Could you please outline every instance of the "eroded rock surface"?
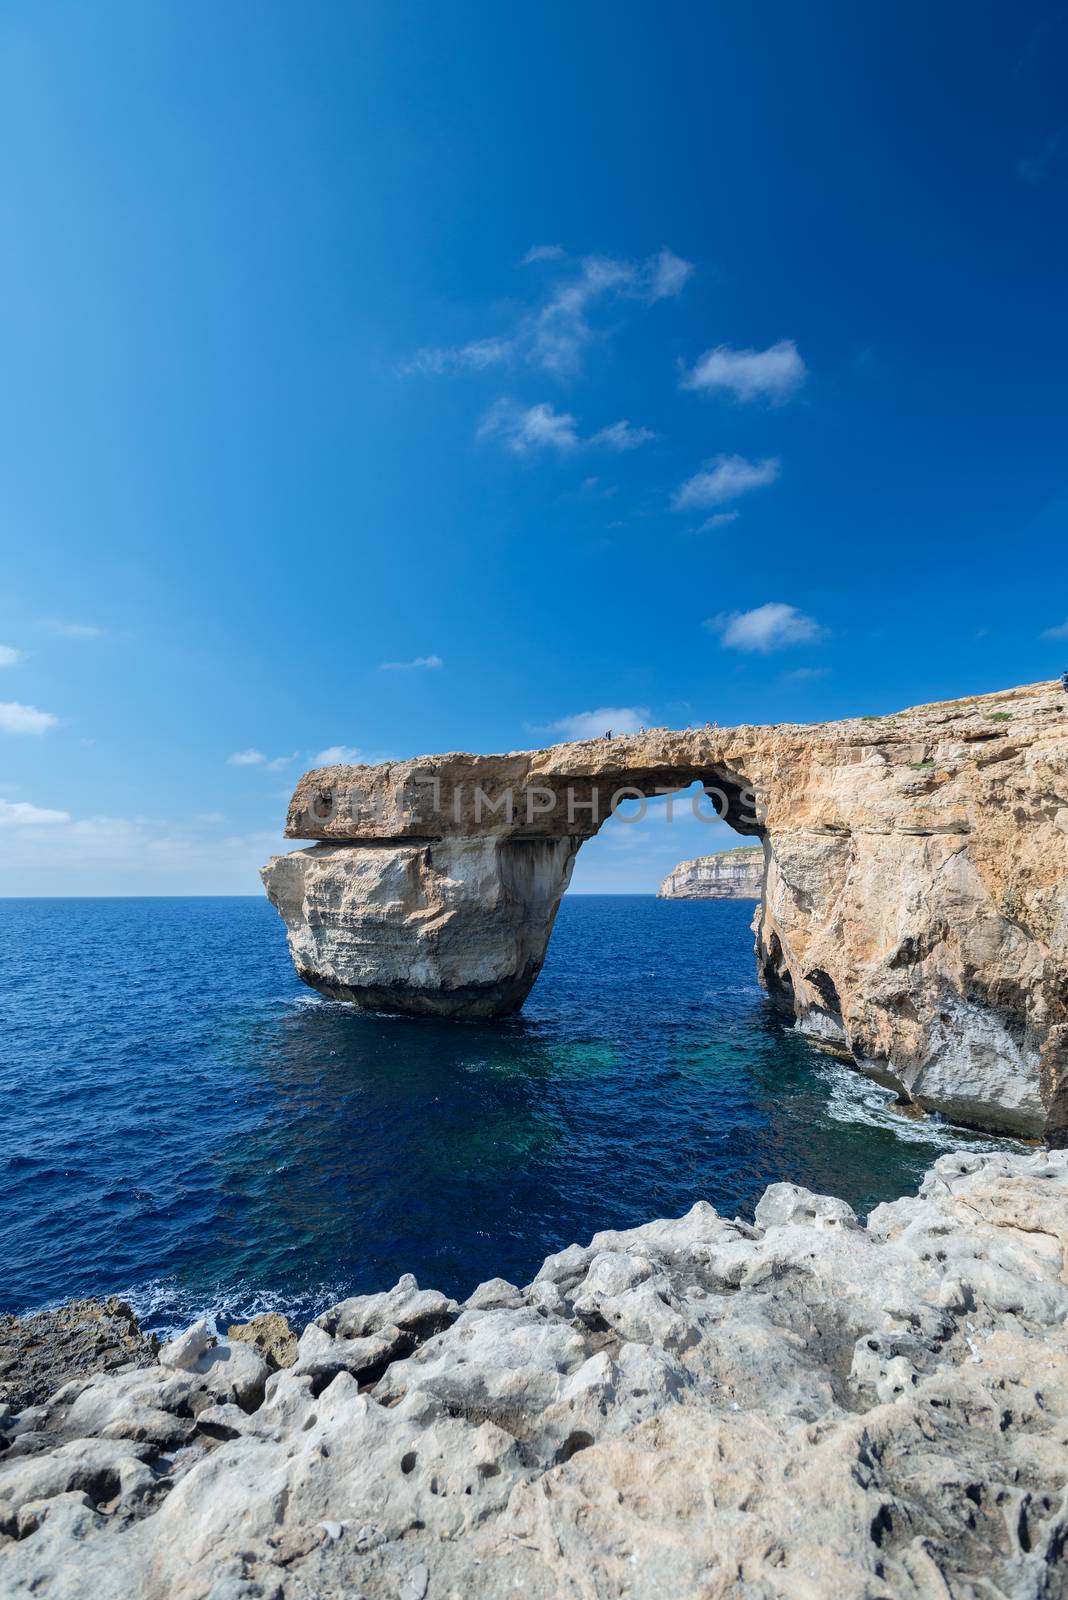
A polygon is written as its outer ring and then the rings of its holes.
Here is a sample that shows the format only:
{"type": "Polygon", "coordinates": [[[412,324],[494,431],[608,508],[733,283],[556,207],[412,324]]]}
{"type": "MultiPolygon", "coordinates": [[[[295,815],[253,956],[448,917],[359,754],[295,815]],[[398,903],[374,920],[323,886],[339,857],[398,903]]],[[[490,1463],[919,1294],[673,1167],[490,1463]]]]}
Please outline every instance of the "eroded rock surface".
{"type": "Polygon", "coordinates": [[[665,730],[500,756],[442,755],[372,767],[342,766],[307,773],[290,804],[287,834],[320,843],[269,863],[262,876],[285,921],[294,960],[303,979],[325,993],[365,1005],[448,1015],[494,1015],[519,1007],[540,969],[552,922],[579,847],[611,815],[612,801],[704,784],[718,812],[765,851],[764,894],[756,928],[758,969],[771,997],[801,1027],[919,1104],[969,1124],[1068,1140],[1068,701],[1059,686],[1037,685],[900,713],[820,725],[665,730]]]}
{"type": "Polygon", "coordinates": [[[336,1600],[484,1600],[519,1593],[541,1600],[827,1600],[988,1600],[1063,1596],[1068,1521],[1068,1153],[944,1156],[929,1173],[918,1196],[878,1207],[863,1227],[846,1204],[782,1183],[768,1189],[750,1226],[699,1203],[683,1218],[600,1235],[549,1258],[526,1288],[491,1279],[462,1306],[405,1278],[390,1292],[342,1301],[303,1331],[295,1365],[272,1373],[248,1345],[207,1344],[200,1328],[172,1344],[166,1365],[72,1382],[42,1406],[5,1421],[6,1450],[0,1458],[0,1593],[64,1600],[336,1600]]]}
{"type": "Polygon", "coordinates": [[[0,1315],[0,1406],[18,1409],[43,1401],[66,1380],[133,1364],[143,1366],[154,1362],[158,1347],[155,1337],[143,1335],[129,1305],[113,1296],[104,1302],[92,1299],[72,1301],[56,1309],[38,1312],[28,1317],[0,1315]]]}
{"type": "Polygon", "coordinates": [[[730,849],[680,862],[663,881],[658,891],[658,897],[673,899],[759,899],[761,895],[765,861],[763,848],[755,847],[730,849]]]}

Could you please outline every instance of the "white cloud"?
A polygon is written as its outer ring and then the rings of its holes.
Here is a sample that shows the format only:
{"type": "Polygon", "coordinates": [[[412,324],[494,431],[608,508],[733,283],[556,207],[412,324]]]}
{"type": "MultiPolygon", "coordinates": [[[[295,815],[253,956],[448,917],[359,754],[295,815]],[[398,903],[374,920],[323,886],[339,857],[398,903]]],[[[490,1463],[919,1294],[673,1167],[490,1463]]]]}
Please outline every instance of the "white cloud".
{"type": "Polygon", "coordinates": [[[388,671],[404,671],[420,669],[439,669],[444,665],[441,657],[437,655],[429,655],[414,658],[406,661],[389,661],[381,663],[379,670],[388,671]]]}
{"type": "Polygon", "coordinates": [[[0,644],[0,668],[11,667],[19,664],[24,658],[23,653],[16,648],[0,644]]]}
{"type": "Polygon", "coordinates": [[[558,244],[549,244],[532,247],[520,261],[520,265],[524,266],[542,262],[559,260],[563,258],[565,254],[563,247],[558,244]]]}
{"type": "Polygon", "coordinates": [[[640,265],[603,256],[590,256],[582,259],[578,276],[561,285],[549,301],[525,327],[533,363],[560,377],[576,371],[582,350],[594,335],[587,314],[598,300],[613,295],[652,303],[678,294],[694,268],[668,250],[663,250],[640,265]]]}
{"type": "Polygon", "coordinates": [[[262,752],[255,748],[250,748],[236,753],[227,758],[227,764],[238,766],[261,766],[265,771],[278,772],[295,760],[297,751],[285,756],[279,756],[269,759],[262,752]]]}
{"type": "Polygon", "coordinates": [[[700,526],[699,531],[704,532],[720,526],[726,525],[734,521],[739,517],[740,513],[736,510],[716,513],[706,519],[700,526]]]}
{"type": "Polygon", "coordinates": [[[763,351],[736,349],[722,345],[708,351],[700,357],[692,370],[682,369],[680,385],[683,389],[729,393],[739,400],[746,401],[764,397],[780,403],[791,397],[804,381],[807,369],[793,340],[782,340],[763,351]]]}
{"type": "Polygon", "coordinates": [[[617,735],[637,733],[642,725],[648,726],[650,722],[650,710],[644,706],[604,707],[571,715],[531,730],[541,733],[562,735],[565,740],[581,740],[601,737],[608,730],[617,735]]]}
{"type": "Polygon", "coordinates": [[[575,417],[569,413],[557,413],[550,403],[540,403],[524,409],[509,400],[501,399],[487,412],[478,430],[478,438],[496,438],[502,440],[507,448],[517,454],[523,454],[533,449],[551,448],[564,453],[576,448],[579,442],[575,417]]]}
{"type": "Polygon", "coordinates": [[[722,646],[743,651],[766,653],[793,645],[816,642],[826,636],[826,630],[814,620],[793,606],[779,602],[770,602],[746,612],[725,613],[708,620],[705,626],[720,634],[722,646]]]}
{"type": "Polygon", "coordinates": [[[31,807],[41,813],[40,824],[26,814],[0,829],[0,865],[5,893],[19,895],[130,894],[233,894],[262,895],[257,869],[269,856],[293,847],[281,837],[281,815],[277,829],[232,836],[220,831],[216,821],[175,822],[163,819],[102,816],[71,819],[66,813],[31,807]]]}
{"type": "Polygon", "coordinates": [[[52,632],[58,635],[71,638],[81,638],[86,639],[104,637],[105,629],[96,626],[57,620],[52,620],[47,625],[52,632]]]}
{"type": "MultiPolygon", "coordinates": [[[[552,449],[562,454],[587,446],[602,447],[617,453],[633,450],[656,438],[653,431],[624,419],[600,430],[588,438],[579,435],[576,416],[568,412],[557,412],[551,403],[544,402],[525,408],[503,397],[493,405],[483,418],[477,433],[479,439],[499,439],[512,453],[523,454],[540,449],[552,449]]],[[[582,486],[586,493],[597,487],[598,478],[585,479],[582,486]]]]}
{"type": "Polygon", "coordinates": [[[639,447],[657,437],[653,431],[641,426],[632,426],[628,420],[624,419],[601,430],[592,437],[591,444],[602,445],[614,451],[622,453],[639,447]]]}
{"type": "Polygon", "coordinates": [[[0,702],[0,731],[15,734],[41,734],[58,724],[59,719],[53,714],[16,702],[0,702]]]}
{"type": "Polygon", "coordinates": [[[399,367],[402,374],[418,373],[435,376],[464,371],[483,371],[509,360],[514,350],[513,340],[499,338],[486,338],[458,346],[444,348],[430,347],[420,349],[411,360],[399,367]]]}
{"type": "Polygon", "coordinates": [[[356,764],[359,760],[361,752],[358,748],[340,744],[328,747],[320,751],[311,758],[311,767],[316,768],[337,765],[347,765],[356,764]]]}
{"type": "Polygon", "coordinates": [[[1044,639],[1055,640],[1068,639],[1068,618],[1062,623],[1043,630],[1041,636],[1044,639]]]}
{"type": "Polygon", "coordinates": [[[755,489],[773,483],[779,477],[780,461],[777,456],[754,462],[737,455],[719,455],[703,465],[702,470],[684,482],[676,492],[672,502],[675,510],[702,509],[718,506],[755,489]]]}
{"type": "Polygon", "coordinates": [[[694,270],[694,266],[667,249],[663,249],[646,263],[646,297],[653,302],[679,294],[694,270]]]}
{"type": "Polygon", "coordinates": [[[64,811],[44,808],[25,802],[10,802],[0,799],[0,827],[25,826],[37,826],[71,822],[70,814],[64,811]]]}
{"type": "MultiPolygon", "coordinates": [[[[435,375],[451,372],[483,370],[515,356],[558,377],[576,372],[584,348],[595,335],[589,318],[596,303],[615,297],[640,301],[648,305],[679,294],[693,270],[692,265],[665,248],[640,263],[595,255],[584,257],[552,290],[544,303],[520,317],[512,333],[445,348],[426,347],[398,369],[403,374],[419,372],[435,375]]],[[[562,260],[565,254],[559,246],[538,246],[528,253],[523,264],[562,260]]]]}
{"type": "Polygon", "coordinates": [[[526,334],[533,363],[560,377],[577,370],[581,350],[594,334],[587,320],[587,310],[600,296],[619,291],[632,283],[634,270],[629,264],[602,257],[587,257],[581,262],[579,276],[563,284],[527,325],[526,334]]]}
{"type": "Polygon", "coordinates": [[[830,669],[826,667],[801,667],[783,674],[783,681],[793,683],[798,683],[819,680],[829,675],[830,669]]]}

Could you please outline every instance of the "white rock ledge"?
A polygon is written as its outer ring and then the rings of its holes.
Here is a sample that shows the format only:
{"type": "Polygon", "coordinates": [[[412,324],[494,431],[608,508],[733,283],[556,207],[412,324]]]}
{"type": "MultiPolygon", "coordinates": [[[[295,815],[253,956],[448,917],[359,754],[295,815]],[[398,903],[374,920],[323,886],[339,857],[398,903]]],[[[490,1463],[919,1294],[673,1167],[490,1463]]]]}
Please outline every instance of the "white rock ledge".
{"type": "Polygon", "coordinates": [[[482,1600],[519,1593],[534,1600],[719,1600],[877,1600],[1063,1596],[1068,1526],[1068,1153],[947,1155],[929,1171],[918,1196],[878,1207],[863,1227],[847,1205],[783,1183],[767,1189],[752,1226],[723,1218],[701,1201],[683,1218],[600,1235],[549,1258],[525,1290],[494,1278],[461,1306],[404,1278],[390,1293],[352,1298],[322,1314],[301,1336],[296,1365],[272,1374],[249,1346],[206,1344],[203,1328],[169,1351],[170,1364],[75,1381],[21,1417],[0,1419],[8,1445],[0,1459],[0,1594],[98,1600],[482,1600]]]}

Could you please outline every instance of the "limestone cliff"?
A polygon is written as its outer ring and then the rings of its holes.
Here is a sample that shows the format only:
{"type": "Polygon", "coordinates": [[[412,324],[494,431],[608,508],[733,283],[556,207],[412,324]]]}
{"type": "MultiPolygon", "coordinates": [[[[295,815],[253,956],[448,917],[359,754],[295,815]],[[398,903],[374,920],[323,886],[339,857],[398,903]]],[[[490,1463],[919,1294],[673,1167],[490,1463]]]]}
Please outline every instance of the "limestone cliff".
{"type": "Polygon", "coordinates": [[[0,1592],[11,1600],[356,1600],[608,1600],[1050,1600],[1063,1595],[1068,1515],[1068,1155],[946,1155],[913,1197],[877,1207],[863,1225],[846,1204],[782,1182],[767,1189],[751,1222],[721,1217],[702,1199],[683,1217],[605,1233],[552,1255],[527,1287],[492,1278],[460,1304],[405,1277],[391,1291],[348,1298],[322,1313],[273,1364],[247,1342],[216,1343],[203,1322],[165,1346],[153,1366],[69,1382],[45,1404],[0,1414],[0,1592]]]}
{"type": "Polygon", "coordinates": [[[764,866],[764,853],[761,847],[743,847],[681,861],[663,881],[657,894],[661,898],[684,899],[760,899],[764,866]]]}
{"type": "Polygon", "coordinates": [[[300,976],[323,992],[377,1007],[455,1015],[497,1015],[519,1006],[540,970],[552,922],[580,844],[598,830],[619,800],[702,786],[717,814],[763,846],[764,892],[756,923],[757,968],[770,996],[798,1025],[919,1104],[973,1124],[1068,1140],[1068,702],[1058,686],[1040,684],[899,713],[825,724],[651,732],[498,756],[440,755],[373,767],[341,766],[309,772],[299,781],[288,812],[287,835],[321,842],[264,868],[266,890],[285,920],[300,976]]]}

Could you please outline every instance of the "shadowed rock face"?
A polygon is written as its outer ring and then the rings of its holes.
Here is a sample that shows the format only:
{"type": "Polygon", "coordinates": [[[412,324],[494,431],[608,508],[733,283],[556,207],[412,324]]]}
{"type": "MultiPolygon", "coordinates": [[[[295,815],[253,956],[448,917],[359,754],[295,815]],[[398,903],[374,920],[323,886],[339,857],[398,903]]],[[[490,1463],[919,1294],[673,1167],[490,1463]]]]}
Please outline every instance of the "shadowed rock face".
{"type": "Polygon", "coordinates": [[[268,894],[286,922],[291,953],[300,978],[326,995],[374,1009],[443,1016],[492,1017],[520,1008],[541,968],[560,898],[568,885],[579,841],[571,838],[523,840],[477,837],[401,843],[324,844],[273,860],[263,873],[268,894]]]}
{"type": "Polygon", "coordinates": [[[764,850],[764,891],[755,924],[757,969],[772,1001],[811,1034],[917,1103],[971,1124],[1068,1140],[1068,701],[1057,687],[1037,685],[900,713],[822,725],[665,730],[499,756],[441,755],[371,767],[346,766],[310,771],[299,781],[288,812],[287,835],[319,842],[263,868],[266,890],[285,921],[300,977],[323,992],[367,1006],[444,1015],[495,1015],[518,1009],[540,969],[556,911],[582,841],[595,833],[620,800],[704,785],[712,808],[764,850]]]}

